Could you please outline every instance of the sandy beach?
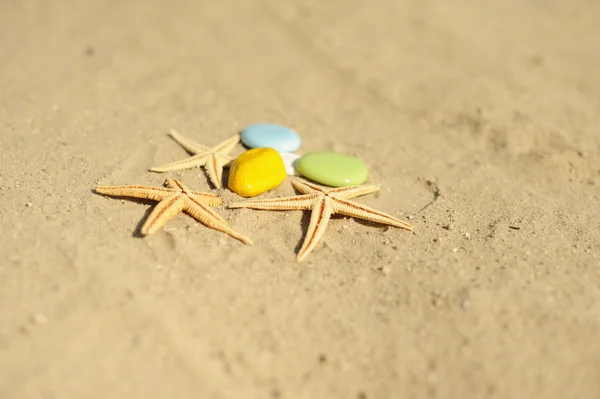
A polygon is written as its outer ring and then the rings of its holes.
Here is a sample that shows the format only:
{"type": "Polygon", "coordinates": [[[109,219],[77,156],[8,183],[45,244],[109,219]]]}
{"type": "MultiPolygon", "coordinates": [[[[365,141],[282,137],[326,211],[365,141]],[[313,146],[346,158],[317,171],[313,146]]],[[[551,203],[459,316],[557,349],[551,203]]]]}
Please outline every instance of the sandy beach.
{"type": "MultiPolygon", "coordinates": [[[[600,398],[600,3],[586,0],[563,1],[387,0],[367,1],[267,0],[210,1],[176,0],[79,1],[4,0],[0,8],[0,399],[129,398],[301,399],[458,398],[600,398]],[[381,185],[380,191],[354,200],[412,223],[414,232],[334,215],[320,244],[301,264],[294,261],[311,217],[308,211],[275,212],[226,208],[227,203],[243,200],[226,188],[214,189],[202,169],[152,174],[148,168],[183,158],[187,153],[166,134],[172,128],[205,145],[215,145],[255,122],[276,122],[293,128],[303,137],[301,152],[333,151],[355,156],[369,165],[368,184],[381,185]],[[147,238],[138,233],[155,202],[110,198],[93,193],[94,185],[163,185],[166,177],[177,178],[194,190],[218,193],[225,204],[214,208],[237,231],[252,238],[254,245],[245,245],[182,214],[147,238]]],[[[259,199],[296,194],[289,180],[259,199]]],[[[231,154],[245,151],[240,144],[231,154]]]]}

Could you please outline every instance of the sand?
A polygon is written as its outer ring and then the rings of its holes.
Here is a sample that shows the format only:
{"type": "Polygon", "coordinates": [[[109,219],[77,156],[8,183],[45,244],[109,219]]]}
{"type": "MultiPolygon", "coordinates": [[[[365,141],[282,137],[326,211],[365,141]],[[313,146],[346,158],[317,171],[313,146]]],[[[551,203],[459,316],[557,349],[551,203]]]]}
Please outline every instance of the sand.
{"type": "MultiPolygon", "coordinates": [[[[600,3],[593,1],[408,1],[219,1],[173,0],[85,1],[5,0],[0,6],[0,252],[0,398],[600,398],[600,24],[600,3]],[[212,190],[201,169],[165,174],[148,173],[147,168],[185,157],[185,152],[166,135],[171,128],[208,145],[216,143],[260,120],[293,126],[303,137],[302,152],[332,150],[360,157],[370,168],[369,184],[381,184],[381,192],[356,200],[412,222],[414,233],[341,217],[332,219],[321,245],[300,265],[294,261],[309,219],[309,213],[216,209],[238,232],[251,236],[255,246],[246,246],[181,214],[152,236],[140,238],[137,232],[153,204],[108,198],[93,194],[94,184],[162,184],[166,176],[176,177],[196,190],[212,190]]],[[[289,181],[262,197],[294,194],[289,181]]],[[[224,188],[217,191],[227,203],[241,199],[224,188]]]]}

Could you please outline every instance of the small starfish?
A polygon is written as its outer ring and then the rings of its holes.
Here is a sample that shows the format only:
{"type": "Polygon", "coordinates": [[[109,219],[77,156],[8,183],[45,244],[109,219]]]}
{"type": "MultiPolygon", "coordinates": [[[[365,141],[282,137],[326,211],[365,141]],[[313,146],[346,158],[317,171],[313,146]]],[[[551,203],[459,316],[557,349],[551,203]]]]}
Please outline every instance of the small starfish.
{"type": "Polygon", "coordinates": [[[412,226],[392,216],[347,199],[371,193],[379,190],[380,186],[370,185],[363,185],[326,189],[305,181],[295,180],[291,183],[302,195],[260,200],[252,200],[230,204],[227,208],[248,208],[266,210],[312,210],[311,219],[302,245],[297,256],[297,261],[301,262],[314,249],[324,233],[329,220],[332,215],[337,213],[374,222],[386,224],[412,231],[412,226]]]}
{"type": "Polygon", "coordinates": [[[211,148],[205,146],[185,137],[172,129],[169,134],[172,138],[193,156],[185,159],[164,165],[150,168],[150,171],[157,172],[165,172],[200,167],[204,167],[211,181],[216,188],[222,188],[222,171],[224,166],[231,162],[233,158],[227,155],[240,140],[239,134],[232,137],[211,148]]]}
{"type": "Polygon", "coordinates": [[[233,231],[227,224],[225,219],[208,207],[222,204],[222,200],[217,194],[192,191],[179,180],[167,178],[165,182],[169,188],[138,185],[110,186],[96,186],[95,191],[100,194],[121,197],[130,197],[155,200],[159,202],[152,211],[140,231],[142,235],[149,235],[156,231],[179,212],[185,212],[206,226],[225,233],[246,244],[252,245],[252,241],[247,237],[233,231]]]}

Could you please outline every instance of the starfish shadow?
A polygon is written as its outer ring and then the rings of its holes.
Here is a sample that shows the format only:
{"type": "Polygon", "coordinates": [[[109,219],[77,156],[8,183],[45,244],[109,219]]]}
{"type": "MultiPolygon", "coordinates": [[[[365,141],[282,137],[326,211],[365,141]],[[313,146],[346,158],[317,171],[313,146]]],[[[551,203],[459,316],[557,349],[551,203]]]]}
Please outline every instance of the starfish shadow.
{"type": "MultiPolygon", "coordinates": [[[[350,217],[343,215],[339,214],[335,214],[330,217],[330,221],[346,220],[350,220],[352,221],[368,227],[374,227],[381,231],[385,231],[391,226],[382,225],[382,224],[356,218],[350,217]]],[[[311,211],[304,211],[301,220],[301,226],[302,236],[296,246],[294,250],[296,255],[298,254],[303,244],[307,234],[311,216],[311,211]]],[[[322,245],[325,241],[321,241],[318,245],[322,245]]]]}
{"type": "MultiPolygon", "coordinates": [[[[311,213],[310,211],[303,211],[303,213],[300,221],[302,234],[301,238],[297,244],[295,248],[295,253],[298,254],[302,246],[308,232],[308,227],[310,223],[311,213]]],[[[342,220],[347,218],[345,215],[335,214],[330,217],[330,221],[333,220],[342,220]]],[[[374,223],[368,225],[381,226],[374,223]]],[[[348,219],[357,220],[352,218],[348,219]]]]}
{"type": "MultiPolygon", "coordinates": [[[[222,177],[222,186],[223,188],[227,188],[228,187],[229,173],[230,175],[229,167],[225,167],[223,168],[222,177]]],[[[212,183],[208,183],[211,184],[212,187],[212,183]]]]}
{"type": "Polygon", "coordinates": [[[125,200],[136,203],[142,205],[149,205],[145,212],[143,216],[138,223],[133,233],[132,232],[132,237],[138,238],[142,238],[145,236],[141,234],[141,229],[143,225],[152,211],[157,202],[153,200],[137,198],[125,197],[120,197],[110,196],[99,193],[92,189],[91,192],[95,194],[111,200],[125,200]]]}
{"type": "Polygon", "coordinates": [[[212,182],[210,179],[210,178],[206,172],[205,173],[204,169],[201,169],[202,173],[202,175],[204,178],[205,182],[207,186],[211,190],[216,190],[217,188],[212,182]]]}
{"type": "Polygon", "coordinates": [[[302,246],[307,234],[311,216],[311,212],[309,211],[302,211],[302,215],[300,224],[302,233],[301,238],[297,244],[294,250],[296,256],[299,252],[302,246]]]}
{"type": "MultiPolygon", "coordinates": [[[[145,236],[141,234],[141,229],[149,216],[153,209],[152,205],[151,207],[147,208],[143,216],[138,223],[133,233],[132,232],[132,237],[137,238],[144,238],[145,236]]],[[[138,201],[133,201],[141,204],[145,204],[147,203],[142,200],[138,201]]],[[[154,205],[156,204],[154,201],[153,205],[154,205]]]]}
{"type": "Polygon", "coordinates": [[[350,219],[355,222],[365,226],[368,227],[377,228],[384,231],[386,230],[391,226],[380,223],[374,222],[368,220],[350,217],[347,218],[350,219]]]}

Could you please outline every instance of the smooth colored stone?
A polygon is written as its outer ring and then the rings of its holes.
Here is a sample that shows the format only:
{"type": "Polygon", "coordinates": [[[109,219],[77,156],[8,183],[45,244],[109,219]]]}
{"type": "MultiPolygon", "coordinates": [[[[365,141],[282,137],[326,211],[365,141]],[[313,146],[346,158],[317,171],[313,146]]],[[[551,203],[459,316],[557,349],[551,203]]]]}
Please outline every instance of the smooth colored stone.
{"type": "Polygon", "coordinates": [[[250,148],[272,148],[280,152],[292,152],[298,150],[301,145],[301,139],[297,132],[287,127],[281,125],[268,123],[260,123],[247,126],[241,133],[241,140],[244,145],[250,148]]]}
{"type": "Polygon", "coordinates": [[[328,186],[335,187],[358,185],[362,184],[367,180],[368,174],[367,166],[363,162],[356,158],[343,154],[327,152],[312,152],[301,157],[296,164],[296,168],[300,174],[314,181],[328,186]]]}
{"type": "Polygon", "coordinates": [[[235,159],[230,168],[228,186],[230,190],[243,197],[252,197],[261,194],[278,186],[286,179],[286,171],[282,157],[277,151],[271,148],[256,148],[245,152],[235,159]]]}
{"type": "Polygon", "coordinates": [[[280,153],[281,156],[283,160],[287,175],[291,176],[295,176],[299,175],[299,174],[296,169],[296,163],[297,161],[301,156],[297,154],[293,153],[280,153]]]}

